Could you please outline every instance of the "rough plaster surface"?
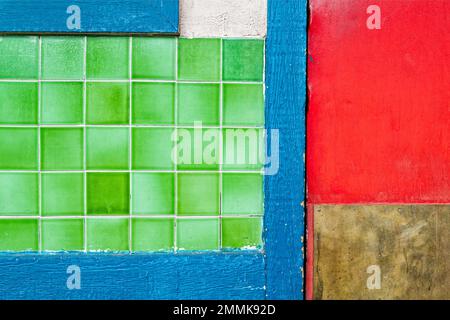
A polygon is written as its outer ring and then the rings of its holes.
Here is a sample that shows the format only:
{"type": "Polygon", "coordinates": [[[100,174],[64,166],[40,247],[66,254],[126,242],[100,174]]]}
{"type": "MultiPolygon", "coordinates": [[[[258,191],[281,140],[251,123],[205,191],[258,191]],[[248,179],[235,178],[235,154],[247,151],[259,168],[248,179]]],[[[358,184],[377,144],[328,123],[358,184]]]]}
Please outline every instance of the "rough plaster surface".
{"type": "Polygon", "coordinates": [[[255,37],[263,38],[266,36],[267,22],[267,0],[180,0],[180,32],[181,36],[190,38],[197,37],[255,37]]]}

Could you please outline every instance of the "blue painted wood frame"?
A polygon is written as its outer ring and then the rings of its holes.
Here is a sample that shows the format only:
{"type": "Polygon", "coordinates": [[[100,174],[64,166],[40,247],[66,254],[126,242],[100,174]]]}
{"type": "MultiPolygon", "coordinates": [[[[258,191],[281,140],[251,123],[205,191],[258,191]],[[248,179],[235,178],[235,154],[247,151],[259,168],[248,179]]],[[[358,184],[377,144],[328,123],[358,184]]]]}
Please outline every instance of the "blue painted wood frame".
{"type": "Polygon", "coordinates": [[[277,174],[265,176],[265,205],[264,252],[191,253],[159,254],[0,254],[0,298],[5,299],[303,299],[304,173],[306,78],[306,35],[307,11],[306,0],[268,0],[268,33],[266,45],[266,128],[279,130],[279,170],[277,174]],[[71,265],[80,267],[81,289],[68,289],[67,282],[71,265]]]}
{"type": "Polygon", "coordinates": [[[134,34],[145,33],[159,33],[178,34],[179,0],[48,0],[0,0],[0,32],[17,33],[101,33],[105,32],[134,34]],[[76,17],[80,18],[78,23],[76,17]]]}

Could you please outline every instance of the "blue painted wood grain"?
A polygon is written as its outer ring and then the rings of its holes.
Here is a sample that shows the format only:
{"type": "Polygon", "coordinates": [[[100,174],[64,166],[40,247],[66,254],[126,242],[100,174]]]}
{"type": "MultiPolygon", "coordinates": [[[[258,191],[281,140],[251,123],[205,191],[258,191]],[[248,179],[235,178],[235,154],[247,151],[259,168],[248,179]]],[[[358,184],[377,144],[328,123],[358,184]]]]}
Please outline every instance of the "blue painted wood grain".
{"type": "Polygon", "coordinates": [[[25,33],[131,33],[167,33],[174,34],[178,33],[179,9],[179,0],[173,0],[75,0],[0,0],[0,32],[25,33]],[[71,14],[67,14],[67,8],[72,5],[79,6],[81,20],[80,29],[69,29],[66,23],[71,14]]]}
{"type": "Polygon", "coordinates": [[[266,46],[266,125],[267,129],[279,129],[279,158],[280,166],[278,175],[266,176],[265,183],[265,247],[266,255],[267,291],[266,298],[271,299],[303,299],[303,273],[305,177],[305,122],[306,100],[306,55],[307,33],[307,0],[268,0],[268,32],[266,46]]]}
{"type": "Polygon", "coordinates": [[[233,253],[223,254],[134,254],[130,255],[94,254],[0,254],[0,299],[264,299],[265,292],[264,265],[263,255],[259,253],[233,253]],[[80,266],[80,289],[69,290],[66,285],[68,277],[67,268],[72,265],[80,266]]]}

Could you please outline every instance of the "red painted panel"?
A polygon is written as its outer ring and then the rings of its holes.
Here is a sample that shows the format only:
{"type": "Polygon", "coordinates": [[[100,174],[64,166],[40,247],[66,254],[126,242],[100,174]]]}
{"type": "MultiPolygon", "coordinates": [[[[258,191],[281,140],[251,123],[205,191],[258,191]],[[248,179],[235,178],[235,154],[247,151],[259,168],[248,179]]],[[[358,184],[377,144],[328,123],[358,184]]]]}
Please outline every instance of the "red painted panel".
{"type": "Polygon", "coordinates": [[[308,194],[310,203],[450,203],[450,0],[348,0],[344,1],[324,0],[312,0],[309,37],[309,92],[307,164],[308,194]],[[381,11],[381,29],[368,30],[367,21],[370,15],[366,11],[370,5],[378,5],[381,11]]]}

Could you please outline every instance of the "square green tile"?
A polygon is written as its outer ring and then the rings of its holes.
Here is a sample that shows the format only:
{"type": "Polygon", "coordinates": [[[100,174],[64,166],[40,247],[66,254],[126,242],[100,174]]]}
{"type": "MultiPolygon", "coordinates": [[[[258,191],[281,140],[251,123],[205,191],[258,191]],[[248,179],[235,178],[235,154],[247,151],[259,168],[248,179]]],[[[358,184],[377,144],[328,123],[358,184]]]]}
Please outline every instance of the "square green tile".
{"type": "Polygon", "coordinates": [[[84,173],[43,173],[41,178],[42,182],[42,215],[47,216],[84,215],[84,173]]]}
{"type": "Polygon", "coordinates": [[[251,39],[247,40],[227,39],[223,41],[223,80],[228,81],[263,81],[264,59],[264,41],[262,40],[251,39]]]}
{"type": "Polygon", "coordinates": [[[82,170],[84,165],[84,149],[83,151],[84,137],[83,128],[41,128],[41,168],[44,170],[82,170]]]}
{"type": "Polygon", "coordinates": [[[221,134],[220,129],[203,129],[197,128],[193,129],[179,128],[177,131],[178,140],[177,138],[177,163],[178,170],[219,170],[220,144],[220,136],[221,134]]]}
{"type": "Polygon", "coordinates": [[[42,79],[65,80],[82,80],[84,77],[84,48],[85,42],[84,37],[68,36],[44,36],[41,41],[42,51],[42,79]]]}
{"type": "Polygon", "coordinates": [[[220,123],[220,86],[216,84],[190,84],[184,83],[178,85],[178,124],[183,125],[194,125],[195,122],[199,122],[203,125],[214,125],[218,126],[220,123]]]}
{"type": "Polygon", "coordinates": [[[83,83],[75,82],[43,82],[41,85],[41,124],[83,124],[83,83]]]}
{"type": "Polygon", "coordinates": [[[153,251],[166,251],[173,250],[174,246],[174,219],[150,219],[136,218],[132,220],[132,250],[136,252],[153,251]]]}
{"type": "Polygon", "coordinates": [[[9,128],[5,127],[0,129],[0,170],[38,170],[38,128],[9,128]]]}
{"type": "Polygon", "coordinates": [[[42,250],[47,251],[80,251],[84,250],[84,223],[83,219],[53,219],[49,220],[42,220],[42,250]]]}
{"type": "Polygon", "coordinates": [[[246,248],[257,248],[261,247],[262,243],[262,218],[222,218],[222,247],[225,248],[241,249],[246,248]]]}
{"type": "Polygon", "coordinates": [[[224,125],[230,126],[234,125],[239,126],[264,126],[264,102],[263,85],[255,84],[224,84],[223,91],[224,98],[223,105],[223,117],[224,125]]]}
{"type": "Polygon", "coordinates": [[[217,81],[220,81],[220,61],[221,39],[183,39],[179,39],[178,50],[178,74],[179,80],[217,81]]]}
{"type": "Polygon", "coordinates": [[[88,37],[87,40],[86,64],[87,79],[129,79],[129,37],[88,37]]]}
{"type": "Polygon", "coordinates": [[[114,83],[99,82],[95,83],[87,83],[87,124],[101,124],[105,125],[112,124],[129,124],[130,98],[129,87],[129,83],[114,83]]]}
{"type": "Polygon", "coordinates": [[[0,251],[38,251],[38,234],[39,230],[38,225],[38,219],[0,219],[0,251]]]}
{"type": "Polygon", "coordinates": [[[38,215],[39,208],[38,205],[38,190],[39,182],[37,173],[0,173],[0,215],[18,215],[22,216],[31,215],[38,215]]]}
{"type": "Polygon", "coordinates": [[[173,150],[173,145],[172,136],[175,130],[171,128],[133,128],[132,146],[133,152],[132,160],[134,170],[173,170],[174,166],[174,161],[172,160],[173,150]]]}
{"type": "Polygon", "coordinates": [[[178,215],[219,215],[219,174],[213,173],[180,173],[178,176],[178,215]]]}
{"type": "Polygon", "coordinates": [[[135,172],[133,175],[133,189],[132,202],[133,214],[164,215],[169,215],[174,214],[174,174],[170,173],[141,173],[135,172]]]}
{"type": "Polygon", "coordinates": [[[263,192],[263,176],[258,173],[246,173],[242,174],[230,173],[225,173],[223,176],[223,207],[222,212],[224,215],[231,214],[241,214],[245,215],[254,214],[263,214],[263,207],[264,203],[263,192]]]}
{"type": "Polygon", "coordinates": [[[5,79],[38,79],[38,66],[39,44],[38,36],[0,36],[0,78],[5,79]]]}
{"type": "Polygon", "coordinates": [[[130,180],[129,173],[87,173],[87,210],[89,215],[115,215],[128,215],[130,210],[130,180]]]}
{"type": "Polygon", "coordinates": [[[177,246],[179,250],[219,250],[219,219],[177,219],[177,246]]]}
{"type": "Polygon", "coordinates": [[[5,82],[0,84],[0,124],[37,124],[38,120],[38,83],[16,83],[18,82],[10,83],[5,82]]]}
{"type": "Polygon", "coordinates": [[[86,135],[87,152],[86,161],[88,170],[127,170],[129,167],[129,141],[130,139],[129,128],[123,127],[88,127],[86,135]]]}
{"type": "Polygon", "coordinates": [[[87,249],[90,251],[129,251],[129,219],[118,218],[116,219],[106,218],[108,219],[96,218],[98,219],[89,218],[87,221],[87,249]]]}
{"type": "Polygon", "coordinates": [[[264,164],[265,152],[265,144],[264,129],[230,129],[223,129],[223,170],[262,170],[264,164]]]}
{"type": "Polygon", "coordinates": [[[171,37],[133,37],[133,57],[132,62],[133,78],[138,79],[154,79],[171,80],[175,79],[175,67],[176,45],[176,39],[171,37]]]}
{"type": "Polygon", "coordinates": [[[174,117],[175,97],[175,84],[171,83],[133,83],[132,97],[133,103],[132,112],[133,124],[145,124],[168,125],[173,125],[175,121],[174,117]]]}

